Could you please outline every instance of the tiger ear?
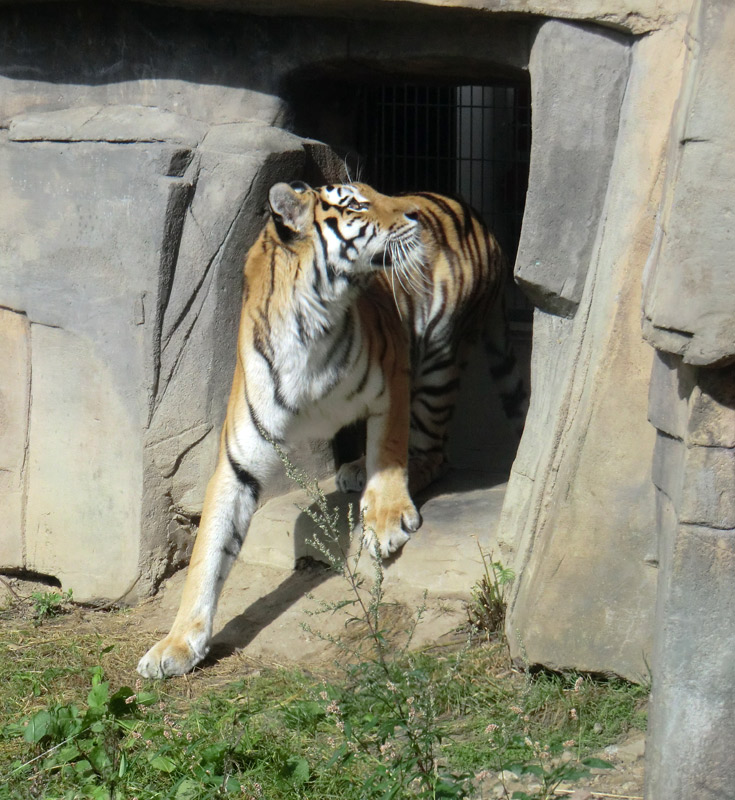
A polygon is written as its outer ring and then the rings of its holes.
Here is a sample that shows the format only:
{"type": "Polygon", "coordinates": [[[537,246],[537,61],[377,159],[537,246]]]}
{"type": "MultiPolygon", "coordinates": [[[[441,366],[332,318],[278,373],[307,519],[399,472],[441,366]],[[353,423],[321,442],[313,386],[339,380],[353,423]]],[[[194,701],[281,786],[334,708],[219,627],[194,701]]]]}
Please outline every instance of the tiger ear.
{"type": "Polygon", "coordinates": [[[297,188],[286,183],[277,183],[269,190],[269,201],[271,213],[278,229],[284,228],[293,235],[305,232],[311,217],[311,199],[305,184],[299,184],[297,188]]]}

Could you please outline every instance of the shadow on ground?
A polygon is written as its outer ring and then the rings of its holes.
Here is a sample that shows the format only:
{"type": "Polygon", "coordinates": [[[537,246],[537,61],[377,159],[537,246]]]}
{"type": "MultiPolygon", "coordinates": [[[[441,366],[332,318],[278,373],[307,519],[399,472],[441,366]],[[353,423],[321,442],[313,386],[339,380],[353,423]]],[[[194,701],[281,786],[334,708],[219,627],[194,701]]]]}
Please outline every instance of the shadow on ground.
{"type": "Polygon", "coordinates": [[[209,655],[205,663],[214,663],[249,645],[262,631],[273,623],[285,612],[328,579],[334,575],[330,567],[325,564],[310,560],[304,560],[298,564],[296,569],[271,591],[253,602],[240,614],[230,620],[213,638],[209,655]]]}

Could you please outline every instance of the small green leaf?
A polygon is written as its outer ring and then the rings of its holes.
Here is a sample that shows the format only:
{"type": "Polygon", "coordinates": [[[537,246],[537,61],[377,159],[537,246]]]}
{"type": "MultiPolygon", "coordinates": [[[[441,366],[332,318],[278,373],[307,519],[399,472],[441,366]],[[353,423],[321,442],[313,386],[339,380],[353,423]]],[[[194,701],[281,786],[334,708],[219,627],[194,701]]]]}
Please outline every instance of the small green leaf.
{"type": "Polygon", "coordinates": [[[111,759],[103,746],[95,746],[88,754],[88,759],[97,772],[101,773],[109,769],[111,765],[111,759]]]}
{"type": "Polygon", "coordinates": [[[399,791],[402,788],[399,782],[395,782],[381,797],[380,800],[393,800],[397,795],[399,791]]]}
{"type": "Polygon", "coordinates": [[[228,743],[220,742],[207,747],[202,750],[200,758],[203,765],[214,766],[219,765],[222,761],[229,748],[228,743]]]}
{"type": "Polygon", "coordinates": [[[77,759],[81,754],[78,748],[75,744],[67,744],[66,746],[62,747],[53,754],[53,763],[59,765],[71,763],[77,759]]]}
{"type": "Polygon", "coordinates": [[[153,768],[163,772],[170,773],[174,772],[177,768],[176,764],[170,757],[159,755],[154,755],[149,758],[149,763],[153,768]]]}
{"type": "Polygon", "coordinates": [[[88,669],[91,675],[91,681],[93,686],[99,685],[103,680],[103,670],[101,666],[95,666],[88,669]]]}
{"type": "Polygon", "coordinates": [[[81,776],[93,774],[93,770],[89,761],[85,759],[80,761],[75,762],[74,767],[75,771],[81,776]]]}
{"type": "Polygon", "coordinates": [[[138,705],[146,706],[150,706],[157,702],[158,698],[156,694],[149,692],[139,692],[137,695],[137,701],[138,705]]]}
{"type": "Polygon", "coordinates": [[[44,710],[37,713],[30,719],[28,724],[25,729],[24,734],[24,739],[30,743],[38,743],[47,735],[51,728],[53,720],[49,712],[44,710]]]}
{"type": "Polygon", "coordinates": [[[109,693],[109,683],[105,682],[94,684],[87,697],[87,702],[90,708],[102,708],[107,705],[109,693]]]}
{"type": "Polygon", "coordinates": [[[179,785],[175,794],[175,800],[194,800],[199,796],[200,790],[200,784],[189,778],[184,778],[179,785]]]}
{"type": "Polygon", "coordinates": [[[338,762],[343,764],[348,762],[351,758],[353,754],[349,752],[346,744],[342,744],[339,748],[337,748],[331,757],[326,763],[326,767],[329,768],[333,766],[338,762]]]}
{"type": "Polygon", "coordinates": [[[592,757],[584,758],[581,763],[585,766],[591,768],[609,769],[613,769],[614,765],[607,761],[598,758],[592,757]]]}
{"type": "Polygon", "coordinates": [[[73,705],[69,705],[58,709],[55,715],[55,720],[59,738],[67,738],[79,732],[82,728],[82,724],[77,707],[73,705]]]}
{"type": "Polygon", "coordinates": [[[302,757],[294,755],[288,759],[284,767],[283,774],[292,784],[298,786],[308,782],[310,775],[310,771],[308,761],[302,757]]]}
{"type": "Polygon", "coordinates": [[[544,768],[537,764],[526,764],[521,766],[520,770],[521,771],[515,774],[525,775],[529,774],[541,779],[544,775],[544,768]]]}
{"type": "Polygon", "coordinates": [[[119,766],[118,771],[118,777],[123,778],[127,771],[127,767],[128,763],[127,757],[124,751],[121,753],[119,766]]]}

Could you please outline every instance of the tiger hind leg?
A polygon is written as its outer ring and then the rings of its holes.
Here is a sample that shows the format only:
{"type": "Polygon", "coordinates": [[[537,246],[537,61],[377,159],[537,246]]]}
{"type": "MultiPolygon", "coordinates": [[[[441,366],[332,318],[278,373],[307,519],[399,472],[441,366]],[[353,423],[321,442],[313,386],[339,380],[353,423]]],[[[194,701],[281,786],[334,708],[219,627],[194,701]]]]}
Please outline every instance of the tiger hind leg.
{"type": "MultiPolygon", "coordinates": [[[[439,452],[426,453],[420,452],[415,455],[409,455],[408,471],[409,477],[409,492],[412,497],[441,477],[450,469],[442,448],[439,452]]],[[[364,490],[367,480],[365,456],[341,465],[336,475],[336,481],[337,489],[344,493],[359,493],[364,490]]]]}
{"type": "MultiPolygon", "coordinates": [[[[413,497],[447,472],[449,468],[445,453],[448,426],[452,415],[459,387],[460,368],[453,364],[439,372],[431,371],[432,381],[419,380],[413,388],[409,432],[409,455],[408,462],[409,492],[413,497]]],[[[336,478],[337,488],[343,492],[363,492],[367,482],[366,458],[362,457],[339,466],[336,478]]]]}
{"type": "Polygon", "coordinates": [[[446,353],[438,361],[425,365],[413,382],[411,407],[409,449],[409,485],[412,496],[421,491],[447,472],[449,468],[445,452],[448,429],[458,395],[461,371],[456,357],[446,353]]]}
{"type": "Polygon", "coordinates": [[[345,463],[340,466],[336,475],[336,483],[338,490],[344,493],[357,492],[363,492],[367,481],[366,464],[365,455],[353,461],[345,463]]]}

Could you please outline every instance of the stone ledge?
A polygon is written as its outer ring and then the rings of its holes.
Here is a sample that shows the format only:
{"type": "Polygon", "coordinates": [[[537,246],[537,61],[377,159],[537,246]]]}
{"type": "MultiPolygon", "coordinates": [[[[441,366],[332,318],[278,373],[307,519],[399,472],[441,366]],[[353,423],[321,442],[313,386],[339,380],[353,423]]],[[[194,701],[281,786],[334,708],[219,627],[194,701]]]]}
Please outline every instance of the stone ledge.
{"type": "MultiPolygon", "coordinates": [[[[395,19],[413,18],[418,11],[424,14],[441,11],[446,13],[513,14],[536,15],[578,21],[588,21],[642,35],[676,22],[676,13],[662,10],[661,3],[654,0],[595,0],[583,3],[571,3],[567,0],[448,0],[344,0],[153,0],[162,5],[236,12],[245,14],[311,16],[322,17],[379,19],[388,17],[395,19]]],[[[0,0],[0,5],[11,0],[0,0]]],[[[38,0],[25,0],[32,3],[38,0]]]]}
{"type": "Polygon", "coordinates": [[[208,129],[208,124],[161,109],[130,105],[103,106],[98,105],[57,111],[35,112],[16,116],[9,122],[9,140],[19,142],[57,141],[62,142],[102,142],[119,143],[142,142],[162,142],[194,147],[203,139],[208,129]]]}

